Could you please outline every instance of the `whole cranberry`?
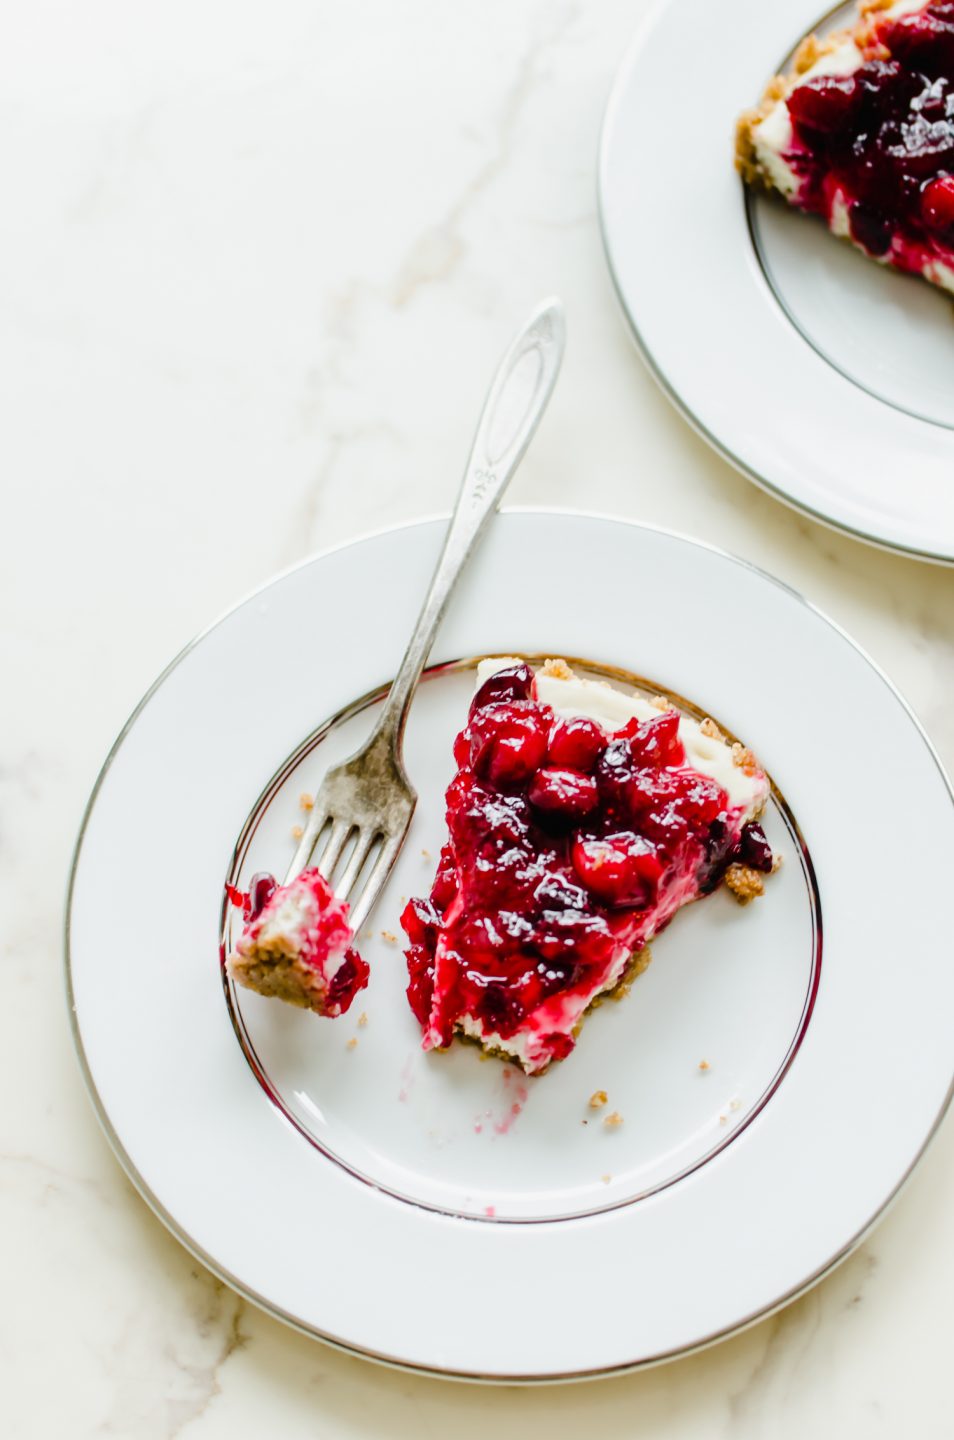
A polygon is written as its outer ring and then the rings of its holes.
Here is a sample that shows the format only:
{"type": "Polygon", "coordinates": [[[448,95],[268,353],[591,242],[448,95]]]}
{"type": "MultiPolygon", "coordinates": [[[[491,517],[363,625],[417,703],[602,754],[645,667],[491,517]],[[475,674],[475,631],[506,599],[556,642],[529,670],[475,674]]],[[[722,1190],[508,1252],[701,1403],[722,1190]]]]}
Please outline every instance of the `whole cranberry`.
{"type": "Polygon", "coordinates": [[[470,713],[472,715],[478,710],[490,704],[533,699],[534,679],[532,670],[526,663],[520,662],[513,665],[505,667],[491,675],[480,687],[472,700],[470,713]]]}
{"type": "Polygon", "coordinates": [[[431,901],[413,897],[407,904],[400,918],[400,922],[411,944],[434,943],[440,924],[440,916],[431,901]]]}
{"type": "Polygon", "coordinates": [[[277,889],[277,882],[274,876],[266,872],[259,872],[252,877],[249,888],[249,902],[248,919],[253,920],[259,916],[277,889]]]}
{"type": "Polygon", "coordinates": [[[597,784],[593,777],[572,769],[548,767],[539,769],[532,780],[528,794],[532,804],[541,812],[571,821],[577,821],[593,811],[597,806],[599,798],[597,784]]]}
{"type": "Polygon", "coordinates": [[[710,826],[724,810],[728,799],[727,794],[715,779],[700,774],[692,777],[684,787],[678,803],[678,809],[700,835],[707,834],[710,826]]]}
{"type": "Polygon", "coordinates": [[[949,74],[954,51],[954,18],[948,5],[937,4],[927,6],[922,10],[900,18],[881,32],[881,37],[890,49],[893,55],[929,75],[949,74]]]}
{"type": "Polygon", "coordinates": [[[796,127],[824,135],[833,134],[848,125],[860,105],[861,93],[854,75],[818,77],[798,86],[787,100],[789,112],[796,127]]]}
{"type": "Polygon", "coordinates": [[[576,716],[557,720],[550,735],[547,757],[549,763],[556,766],[567,767],[589,774],[594,768],[607,743],[607,737],[602,728],[596,721],[584,716],[576,716]]]}
{"type": "Polygon", "coordinates": [[[596,777],[600,794],[605,804],[612,809],[624,809],[627,804],[627,793],[635,773],[632,753],[627,738],[616,736],[608,743],[596,766],[596,777]]]}
{"type": "Polygon", "coordinates": [[[470,760],[475,770],[494,785],[502,787],[518,786],[526,782],[540,766],[545,756],[549,729],[549,712],[534,704],[490,704],[474,713],[469,727],[471,733],[470,760]]]}
{"type": "Polygon", "coordinates": [[[762,827],[756,823],[749,823],[743,828],[740,839],[739,857],[744,864],[756,870],[768,873],[772,872],[774,861],[773,852],[762,827]]]}
{"type": "Polygon", "coordinates": [[[926,224],[934,230],[945,231],[954,228],[954,175],[947,175],[936,178],[925,187],[921,196],[921,213],[926,224]]]}
{"type": "Polygon", "coordinates": [[[609,906],[641,908],[650,905],[655,897],[663,869],[654,847],[648,840],[631,832],[623,832],[600,837],[581,837],[572,845],[572,863],[577,874],[590,892],[609,906]]]}
{"type": "Polygon", "coordinates": [[[676,710],[668,710],[648,720],[641,721],[636,719],[629,721],[619,733],[628,739],[630,751],[637,764],[662,766],[679,765],[685,762],[685,751],[678,734],[680,717],[676,710]]]}

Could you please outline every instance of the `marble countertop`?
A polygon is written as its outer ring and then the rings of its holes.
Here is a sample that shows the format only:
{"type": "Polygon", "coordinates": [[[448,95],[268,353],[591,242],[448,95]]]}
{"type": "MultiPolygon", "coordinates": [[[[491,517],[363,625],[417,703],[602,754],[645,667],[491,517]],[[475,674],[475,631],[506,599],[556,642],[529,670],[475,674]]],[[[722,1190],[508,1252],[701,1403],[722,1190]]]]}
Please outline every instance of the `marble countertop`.
{"type": "Polygon", "coordinates": [[[271,574],[318,548],[449,506],[486,382],[505,339],[542,292],[562,294],[571,342],[556,400],[512,490],[513,503],[583,507],[687,530],[753,561],[804,592],[861,642],[911,700],[949,767],[954,766],[954,575],[862,547],[782,508],[713,456],[660,395],[628,341],[604,264],[596,216],[594,157],[607,86],[647,0],[232,0],[175,0],[149,9],[112,0],[45,0],[9,13],[0,60],[0,167],[4,194],[0,276],[0,377],[4,531],[0,791],[2,958],[0,1165],[0,1431],[10,1439],[313,1437],[530,1435],[729,1440],[954,1434],[949,1397],[949,1297],[954,1281],[954,1130],[947,1124],[900,1201],[870,1240],[828,1280],[786,1311],[713,1350],[642,1375],[554,1390],[471,1389],[386,1371],[301,1338],[240,1300],[185,1254],[130,1188],[97,1127],[71,1046],[61,976],[62,892],[83,804],[110,743],[152,678],[193,634],[271,574]]]}

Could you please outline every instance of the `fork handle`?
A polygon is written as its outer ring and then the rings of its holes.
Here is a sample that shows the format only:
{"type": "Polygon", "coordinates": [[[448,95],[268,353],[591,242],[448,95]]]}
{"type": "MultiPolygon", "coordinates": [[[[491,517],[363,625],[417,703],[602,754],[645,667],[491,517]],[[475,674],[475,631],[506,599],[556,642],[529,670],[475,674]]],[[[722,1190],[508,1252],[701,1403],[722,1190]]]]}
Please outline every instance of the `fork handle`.
{"type": "Polygon", "coordinates": [[[388,743],[398,761],[410,702],[457,580],[479,542],[533,436],[555,386],[565,347],[565,318],[562,303],[554,297],[540,304],[508,349],[499,366],[485,402],[451,522],[420,616],[370,741],[388,743]]]}

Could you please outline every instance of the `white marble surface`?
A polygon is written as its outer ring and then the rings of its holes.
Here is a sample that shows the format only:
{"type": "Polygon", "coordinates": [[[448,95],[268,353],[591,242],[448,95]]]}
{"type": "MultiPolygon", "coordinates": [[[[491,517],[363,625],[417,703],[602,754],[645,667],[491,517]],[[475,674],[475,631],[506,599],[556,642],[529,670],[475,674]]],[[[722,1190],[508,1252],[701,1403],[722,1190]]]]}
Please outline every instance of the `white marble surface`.
{"type": "Polygon", "coordinates": [[[954,1132],[948,1124],[901,1201],[865,1247],[821,1287],[777,1317],[703,1355],[642,1375],[559,1390],[473,1389],[391,1373],[306,1341],[240,1301],[191,1260],[139,1201],[112,1158],[87,1102],[70,1042],[61,982],[62,893],[80,811],[109,743],[154,675],[194,632],[273,572],[319,547],[448,506],[488,374],[508,333],[542,292],[558,290],[567,302],[572,343],[555,403],[511,495],[515,502],[581,506],[685,528],[764,566],[807,593],[860,640],[909,696],[949,765],[954,765],[954,575],[862,548],[788,512],[731,471],[698,441],[659,394],[630,346],[607,279],[596,222],[594,165],[600,112],[617,60],[647,5],[637,0],[175,0],[151,8],[118,0],[41,0],[7,9],[0,58],[0,463],[3,527],[0,723],[0,1084],[0,1432],[6,1437],[316,1437],[525,1435],[747,1440],[759,1436],[949,1436],[950,1292],[954,1277],[954,1132]]]}

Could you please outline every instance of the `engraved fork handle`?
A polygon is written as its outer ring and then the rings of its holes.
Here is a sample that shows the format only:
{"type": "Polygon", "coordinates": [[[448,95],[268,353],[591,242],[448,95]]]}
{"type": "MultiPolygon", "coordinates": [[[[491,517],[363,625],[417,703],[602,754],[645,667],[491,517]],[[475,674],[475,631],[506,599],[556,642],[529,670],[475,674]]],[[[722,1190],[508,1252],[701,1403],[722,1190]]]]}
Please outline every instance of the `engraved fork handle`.
{"type": "Polygon", "coordinates": [[[447,535],[421,613],[403,659],[368,745],[386,744],[398,763],[409,705],[456,582],[497,507],[536,430],[557,379],[565,346],[565,318],[562,303],[554,298],[541,303],[504,355],[488,393],[447,535]]]}

